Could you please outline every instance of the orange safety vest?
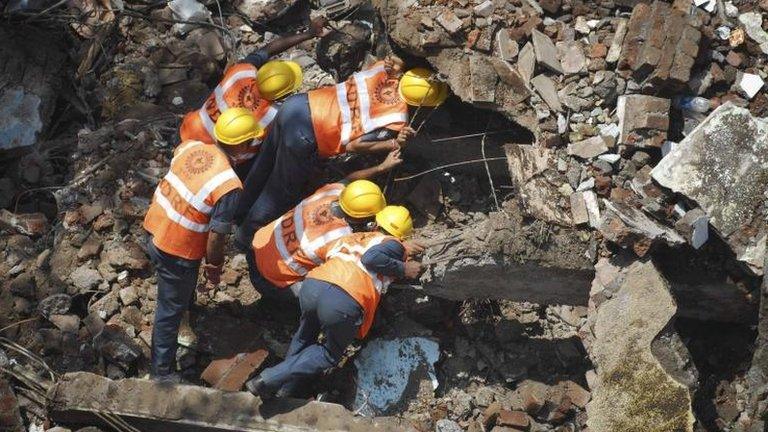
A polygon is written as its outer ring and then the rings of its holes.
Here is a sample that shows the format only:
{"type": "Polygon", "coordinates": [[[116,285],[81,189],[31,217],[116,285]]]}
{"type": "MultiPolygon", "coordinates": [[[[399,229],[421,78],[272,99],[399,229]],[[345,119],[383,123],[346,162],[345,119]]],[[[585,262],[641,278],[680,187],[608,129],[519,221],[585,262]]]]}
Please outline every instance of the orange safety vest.
{"type": "MultiPolygon", "coordinates": [[[[271,101],[261,98],[256,80],[257,68],[249,63],[238,63],[227,69],[221,81],[209,96],[201,109],[187,113],[182,122],[180,129],[181,141],[195,140],[210,144],[215,143],[214,132],[214,125],[220,114],[227,109],[233,107],[243,107],[251,110],[261,126],[267,131],[278,111],[271,101]]],[[[246,153],[238,156],[235,160],[236,165],[252,158],[259,152],[261,140],[254,140],[246,153]]]]}
{"type": "Polygon", "coordinates": [[[308,272],[324,262],[328,248],[336,240],[353,232],[344,218],[335,217],[331,211],[331,204],[337,201],[345,185],[338,183],[333,183],[321,187],[312,195],[302,201],[294,208],[273,222],[257,231],[252,242],[253,251],[257,267],[262,276],[276,286],[281,288],[289,286],[303,279],[308,272]]]}
{"type": "Polygon", "coordinates": [[[398,131],[408,122],[408,106],[399,95],[397,87],[398,81],[388,77],[384,67],[384,62],[377,62],[371,68],[354,74],[345,81],[334,86],[325,87],[307,92],[313,126],[320,156],[326,158],[344,153],[347,144],[363,135],[384,127],[398,131]]]}
{"type": "Polygon", "coordinates": [[[152,202],[144,220],[144,228],[153,235],[154,245],[162,251],[175,256],[192,260],[201,259],[205,254],[207,243],[211,213],[216,203],[223,196],[234,189],[242,189],[242,184],[232,168],[226,155],[218,146],[205,144],[199,141],[188,141],[177,147],[168,172],[158,185],[155,191],[152,202]]]}
{"type": "MultiPolygon", "coordinates": [[[[395,238],[379,232],[353,233],[338,240],[327,253],[327,261],[308,273],[307,277],[325,281],[336,285],[344,290],[362,306],[364,314],[364,319],[358,333],[358,338],[364,338],[371,328],[381,296],[385,293],[393,278],[388,277],[369,271],[361,262],[363,256],[370,248],[388,240],[400,241],[395,238]]],[[[403,256],[403,262],[407,258],[403,256]]]]}

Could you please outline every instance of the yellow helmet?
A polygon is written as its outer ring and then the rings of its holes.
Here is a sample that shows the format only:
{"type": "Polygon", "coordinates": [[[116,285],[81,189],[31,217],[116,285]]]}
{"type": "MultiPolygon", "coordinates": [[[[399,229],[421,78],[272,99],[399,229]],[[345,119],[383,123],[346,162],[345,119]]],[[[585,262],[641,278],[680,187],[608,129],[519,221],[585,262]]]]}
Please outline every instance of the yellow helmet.
{"type": "Polygon", "coordinates": [[[433,107],[439,105],[444,102],[448,95],[448,88],[447,84],[432,79],[433,72],[425,68],[415,68],[408,71],[401,77],[398,88],[400,96],[408,105],[433,107]]]}
{"type": "Polygon", "coordinates": [[[411,234],[413,226],[412,218],[408,209],[402,206],[387,206],[376,214],[376,221],[379,227],[380,227],[390,234],[400,239],[403,239],[411,234]]]}
{"type": "Polygon", "coordinates": [[[300,65],[298,63],[291,61],[274,60],[266,63],[259,68],[257,74],[257,84],[261,97],[268,100],[273,101],[294,92],[299,89],[302,83],[303,75],[300,65]]]}
{"type": "Polygon", "coordinates": [[[385,198],[379,186],[372,182],[367,180],[357,180],[348,184],[341,193],[339,200],[339,205],[344,213],[353,218],[366,218],[374,216],[386,206],[385,198]]]}
{"type": "Polygon", "coordinates": [[[216,140],[225,145],[238,145],[251,140],[262,137],[264,133],[264,129],[259,124],[251,111],[245,108],[230,108],[221,113],[214,127],[214,133],[216,140]]]}

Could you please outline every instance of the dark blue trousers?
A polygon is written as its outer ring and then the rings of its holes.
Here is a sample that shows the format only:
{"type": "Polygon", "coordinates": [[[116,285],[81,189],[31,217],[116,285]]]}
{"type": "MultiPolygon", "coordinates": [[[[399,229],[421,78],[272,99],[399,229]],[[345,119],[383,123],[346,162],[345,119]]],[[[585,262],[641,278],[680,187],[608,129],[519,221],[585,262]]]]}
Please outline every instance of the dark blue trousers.
{"type": "Polygon", "coordinates": [[[303,283],[299,297],[302,314],[299,327],[292,340],[284,361],[262,372],[261,377],[269,388],[275,389],[284,388],[292,388],[296,382],[314,376],[338,364],[348,346],[354,339],[363,320],[363,312],[361,306],[341,288],[328,282],[307,278],[303,283]],[[322,331],[326,337],[322,344],[318,343],[318,336],[322,331]]]}
{"type": "Polygon", "coordinates": [[[292,208],[302,199],[311,180],[319,174],[320,164],[307,94],[299,94],[290,97],[282,104],[269,132],[244,182],[244,187],[235,217],[239,225],[235,237],[235,244],[243,251],[247,250],[255,232],[258,228],[266,225],[292,208]]]}
{"type": "Polygon", "coordinates": [[[153,375],[166,375],[175,371],[178,333],[183,314],[188,310],[198,279],[199,261],[190,261],[167,254],[157,249],[150,239],[148,246],[149,256],[156,268],[158,289],[157,300],[152,336],[151,357],[151,371],[153,375]]]}

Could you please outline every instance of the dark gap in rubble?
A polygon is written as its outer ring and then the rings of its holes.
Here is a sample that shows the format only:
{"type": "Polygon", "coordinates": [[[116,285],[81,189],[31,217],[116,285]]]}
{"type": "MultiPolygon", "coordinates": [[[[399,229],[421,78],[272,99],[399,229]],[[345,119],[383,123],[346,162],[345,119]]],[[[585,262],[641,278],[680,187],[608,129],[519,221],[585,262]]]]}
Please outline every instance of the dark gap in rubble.
{"type": "Polygon", "coordinates": [[[694,396],[693,409],[703,431],[724,431],[724,422],[733,422],[741,412],[737,400],[743,398],[744,387],[743,382],[745,373],[749,368],[757,332],[752,326],[744,324],[722,323],[681,318],[677,318],[675,326],[689,351],[693,362],[699,374],[698,388],[694,396]]]}

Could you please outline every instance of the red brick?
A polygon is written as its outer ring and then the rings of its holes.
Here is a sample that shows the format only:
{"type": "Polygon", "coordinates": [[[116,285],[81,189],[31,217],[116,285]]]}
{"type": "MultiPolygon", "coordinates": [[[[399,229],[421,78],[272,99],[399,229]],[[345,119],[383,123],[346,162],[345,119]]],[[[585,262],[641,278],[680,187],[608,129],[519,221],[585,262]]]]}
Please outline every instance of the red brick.
{"type": "Polygon", "coordinates": [[[268,356],[268,352],[262,349],[249,353],[242,353],[227,359],[219,359],[212,361],[202,373],[201,378],[213,387],[219,389],[229,391],[239,391],[251,374],[261,366],[268,356]]]}
{"type": "Polygon", "coordinates": [[[502,410],[499,414],[496,423],[498,426],[510,427],[516,430],[525,431],[529,429],[531,421],[530,417],[525,412],[519,411],[514,411],[502,410]]]}

